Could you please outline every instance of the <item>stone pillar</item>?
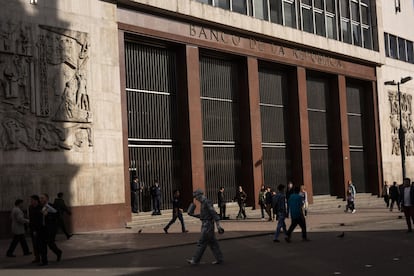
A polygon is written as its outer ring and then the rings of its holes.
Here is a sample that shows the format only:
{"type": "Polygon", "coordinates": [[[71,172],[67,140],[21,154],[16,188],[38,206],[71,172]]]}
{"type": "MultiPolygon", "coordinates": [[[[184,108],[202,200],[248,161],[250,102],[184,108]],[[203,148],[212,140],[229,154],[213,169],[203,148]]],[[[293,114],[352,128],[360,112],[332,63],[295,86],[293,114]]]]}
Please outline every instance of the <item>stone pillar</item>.
{"type": "Polygon", "coordinates": [[[349,137],[347,109],[347,102],[346,79],[344,75],[338,75],[333,80],[331,84],[331,90],[330,105],[331,109],[330,116],[331,116],[329,124],[331,128],[329,132],[332,149],[332,162],[336,165],[332,166],[333,181],[334,185],[331,189],[333,195],[344,197],[346,196],[347,185],[348,181],[352,179],[351,172],[351,166],[349,142],[349,137]]]}
{"type": "Polygon", "coordinates": [[[295,71],[291,74],[290,81],[290,87],[292,87],[292,91],[289,91],[291,96],[289,100],[289,113],[290,117],[289,119],[290,127],[289,129],[291,140],[290,146],[292,159],[292,180],[295,185],[305,185],[308,195],[308,199],[309,203],[313,203],[313,198],[312,177],[310,152],[309,133],[308,110],[307,98],[306,69],[302,67],[297,67],[295,71]]]}
{"type": "Polygon", "coordinates": [[[243,133],[248,136],[249,143],[247,143],[248,147],[243,147],[249,152],[248,169],[250,172],[250,178],[252,182],[247,189],[248,195],[248,203],[254,206],[258,206],[258,194],[260,189],[263,184],[263,161],[261,128],[260,105],[259,83],[258,66],[258,62],[257,58],[249,57],[247,59],[247,72],[248,88],[246,97],[247,105],[244,113],[248,115],[248,121],[242,122],[242,128],[246,129],[248,133],[243,133]]]}
{"type": "Polygon", "coordinates": [[[180,124],[182,155],[182,164],[183,180],[182,195],[185,208],[186,204],[192,201],[192,191],[199,188],[205,192],[204,157],[203,153],[202,120],[202,115],[200,95],[200,77],[199,50],[197,46],[186,45],[178,55],[178,67],[179,91],[178,95],[179,115],[182,120],[180,124]]]}

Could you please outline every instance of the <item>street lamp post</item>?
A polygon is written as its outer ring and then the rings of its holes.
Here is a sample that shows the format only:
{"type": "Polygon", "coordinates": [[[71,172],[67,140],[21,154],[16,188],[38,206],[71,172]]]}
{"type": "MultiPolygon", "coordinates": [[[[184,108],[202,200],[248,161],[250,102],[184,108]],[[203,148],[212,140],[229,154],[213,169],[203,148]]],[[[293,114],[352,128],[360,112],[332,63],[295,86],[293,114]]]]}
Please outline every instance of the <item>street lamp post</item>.
{"type": "Polygon", "coordinates": [[[409,76],[401,79],[399,82],[395,82],[395,80],[389,81],[384,82],[385,85],[390,85],[397,86],[398,99],[399,109],[399,130],[398,134],[400,143],[401,161],[402,165],[402,174],[403,180],[404,180],[406,176],[405,157],[405,131],[402,124],[402,115],[401,100],[401,96],[400,85],[412,80],[412,76],[409,76]]]}

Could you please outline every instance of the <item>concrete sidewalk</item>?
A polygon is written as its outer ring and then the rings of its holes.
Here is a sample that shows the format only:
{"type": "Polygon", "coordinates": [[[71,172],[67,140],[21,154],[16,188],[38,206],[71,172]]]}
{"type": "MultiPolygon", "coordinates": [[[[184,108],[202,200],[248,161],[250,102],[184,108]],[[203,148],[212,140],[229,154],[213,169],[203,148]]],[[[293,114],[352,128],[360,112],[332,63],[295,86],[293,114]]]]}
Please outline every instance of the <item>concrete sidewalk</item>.
{"type": "MultiPolygon", "coordinates": [[[[191,223],[187,225],[189,233],[180,233],[181,227],[178,221],[169,229],[169,234],[164,234],[162,225],[145,228],[117,229],[105,231],[84,233],[77,233],[69,241],[62,235],[58,236],[57,244],[63,251],[63,259],[74,259],[83,257],[136,251],[193,244],[199,239],[200,223],[191,223]]],[[[312,239],[312,232],[359,231],[376,231],[399,230],[403,231],[407,228],[401,212],[390,212],[385,208],[360,208],[355,214],[344,213],[342,209],[331,210],[327,212],[309,213],[307,219],[308,230],[310,239],[312,239]]],[[[277,222],[261,221],[259,210],[249,210],[247,220],[234,220],[222,221],[222,225],[226,230],[223,235],[218,235],[218,239],[230,239],[261,235],[269,235],[274,231],[277,222]]],[[[7,267],[30,263],[34,256],[22,257],[21,248],[15,250],[16,258],[0,257],[0,267],[7,267]]],[[[0,250],[5,254],[10,240],[0,240],[0,250]]],[[[50,261],[54,261],[53,253],[49,252],[50,261]]],[[[291,220],[287,220],[288,227],[291,220]]],[[[269,241],[273,238],[269,236],[269,241]]]]}

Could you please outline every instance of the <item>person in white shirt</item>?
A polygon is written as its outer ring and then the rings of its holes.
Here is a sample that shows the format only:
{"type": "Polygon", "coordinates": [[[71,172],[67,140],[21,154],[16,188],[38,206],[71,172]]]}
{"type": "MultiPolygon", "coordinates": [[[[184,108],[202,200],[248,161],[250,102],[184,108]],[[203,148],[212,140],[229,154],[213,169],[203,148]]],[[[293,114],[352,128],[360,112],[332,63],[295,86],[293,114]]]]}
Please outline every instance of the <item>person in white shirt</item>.
{"type": "Polygon", "coordinates": [[[25,256],[33,254],[29,250],[25,237],[25,224],[29,224],[29,220],[25,218],[22,209],[23,200],[18,198],[15,202],[15,207],[11,210],[12,230],[13,235],[14,233],[13,239],[7,251],[6,256],[9,257],[17,257],[14,255],[14,251],[18,243],[20,242],[25,256]]]}

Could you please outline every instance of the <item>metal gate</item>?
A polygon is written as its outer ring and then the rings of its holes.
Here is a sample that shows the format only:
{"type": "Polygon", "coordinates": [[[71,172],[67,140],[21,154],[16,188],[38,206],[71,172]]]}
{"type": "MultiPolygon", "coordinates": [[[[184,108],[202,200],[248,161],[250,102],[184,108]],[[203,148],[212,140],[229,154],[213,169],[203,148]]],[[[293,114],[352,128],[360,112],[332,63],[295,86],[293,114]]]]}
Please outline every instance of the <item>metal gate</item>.
{"type": "Polygon", "coordinates": [[[322,79],[308,77],[307,82],[307,92],[308,108],[309,128],[310,150],[312,177],[312,186],[314,195],[319,195],[330,194],[331,189],[330,158],[328,135],[328,127],[327,100],[329,96],[329,81],[322,79]]]}
{"type": "Polygon", "coordinates": [[[203,141],[205,168],[206,193],[209,198],[215,202],[217,201],[217,192],[222,185],[225,189],[225,197],[228,201],[233,198],[236,187],[241,184],[239,179],[241,166],[239,129],[238,72],[238,66],[237,62],[206,56],[200,56],[200,63],[201,99],[202,113],[203,141]]]}
{"type": "Polygon", "coordinates": [[[290,159],[288,156],[288,149],[286,141],[287,126],[286,121],[287,89],[287,77],[285,73],[265,68],[259,68],[259,75],[260,108],[261,116],[262,143],[263,159],[263,185],[275,188],[280,184],[286,184],[290,176],[290,159]]]}
{"type": "Polygon", "coordinates": [[[355,85],[347,85],[347,109],[349,133],[350,156],[352,180],[357,189],[358,192],[366,192],[366,169],[367,171],[365,152],[364,148],[363,121],[364,118],[363,113],[363,88],[355,85]]]}
{"type": "Polygon", "coordinates": [[[139,206],[141,211],[147,211],[151,210],[150,188],[156,179],[160,183],[162,194],[161,209],[171,208],[171,199],[173,190],[180,187],[179,166],[180,168],[179,147],[176,139],[177,121],[176,92],[176,53],[169,48],[157,45],[152,45],[131,41],[125,41],[126,84],[128,123],[129,168],[131,176],[137,176],[143,185],[143,190],[140,194],[139,206]]]}

